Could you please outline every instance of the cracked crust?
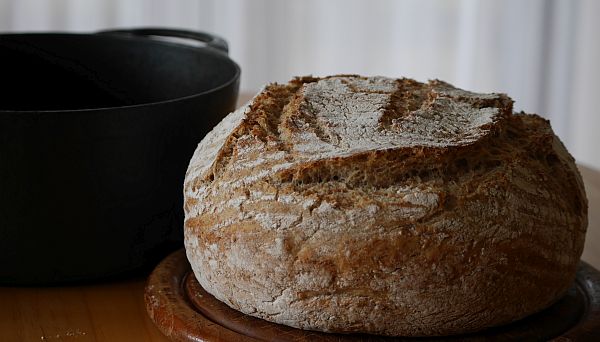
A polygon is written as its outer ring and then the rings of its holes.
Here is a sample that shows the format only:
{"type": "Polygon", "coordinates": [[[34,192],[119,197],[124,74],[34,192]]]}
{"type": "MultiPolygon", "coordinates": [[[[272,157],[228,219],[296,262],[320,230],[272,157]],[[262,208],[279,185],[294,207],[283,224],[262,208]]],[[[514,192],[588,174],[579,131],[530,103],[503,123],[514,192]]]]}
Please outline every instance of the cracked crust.
{"type": "Polygon", "coordinates": [[[210,293],[233,308],[256,317],[300,328],[333,332],[362,332],[386,335],[425,336],[465,333],[514,321],[546,307],[558,299],[571,284],[582,249],[587,222],[587,202],[580,177],[573,160],[545,120],[535,115],[512,114],[512,101],[506,95],[469,93],[437,80],[424,84],[412,80],[343,75],[323,78],[301,77],[284,85],[270,84],[243,108],[229,115],[201,141],[191,161],[185,181],[185,241],[187,254],[198,281],[210,293]]]}

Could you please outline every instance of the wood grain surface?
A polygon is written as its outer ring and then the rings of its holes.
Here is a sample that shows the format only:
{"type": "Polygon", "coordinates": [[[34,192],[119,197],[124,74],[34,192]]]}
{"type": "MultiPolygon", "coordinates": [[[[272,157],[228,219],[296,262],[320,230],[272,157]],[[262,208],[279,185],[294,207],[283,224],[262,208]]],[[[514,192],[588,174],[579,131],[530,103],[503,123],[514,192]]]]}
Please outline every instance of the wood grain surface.
{"type": "MultiPolygon", "coordinates": [[[[38,341],[71,341],[76,342],[99,341],[115,342],[126,341],[168,341],[154,325],[145,310],[143,298],[145,279],[136,278],[116,282],[83,286],[42,288],[32,287],[17,288],[9,287],[0,287],[0,342],[38,341]]],[[[583,258],[597,268],[600,268],[600,172],[586,167],[580,167],[585,183],[590,204],[588,233],[583,258]]],[[[240,103],[247,100],[251,95],[245,94],[240,97],[240,103]]]]}
{"type": "Polygon", "coordinates": [[[34,288],[0,288],[0,341],[46,341],[50,342],[67,341],[77,342],[98,341],[149,341],[154,342],[169,341],[155,326],[146,313],[143,298],[145,279],[132,279],[126,281],[87,286],[34,288]]]}

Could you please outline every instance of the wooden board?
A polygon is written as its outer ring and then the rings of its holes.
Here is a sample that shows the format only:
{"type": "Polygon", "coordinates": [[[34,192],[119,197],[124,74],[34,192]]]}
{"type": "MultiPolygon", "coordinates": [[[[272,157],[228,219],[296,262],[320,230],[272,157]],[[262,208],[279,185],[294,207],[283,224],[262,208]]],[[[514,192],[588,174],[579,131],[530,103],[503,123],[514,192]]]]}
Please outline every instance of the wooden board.
{"type": "Polygon", "coordinates": [[[151,274],[145,292],[145,300],[148,313],[160,330],[167,336],[176,341],[205,341],[209,342],[248,341],[340,341],[420,341],[548,341],[600,341],[600,272],[584,262],[580,264],[575,283],[564,297],[548,309],[519,321],[505,326],[489,329],[479,333],[459,336],[428,338],[394,338],[369,335],[348,334],[332,334],[301,330],[269,322],[243,314],[226,306],[204,290],[196,280],[187,261],[184,251],[180,250],[167,257],[151,274]]]}

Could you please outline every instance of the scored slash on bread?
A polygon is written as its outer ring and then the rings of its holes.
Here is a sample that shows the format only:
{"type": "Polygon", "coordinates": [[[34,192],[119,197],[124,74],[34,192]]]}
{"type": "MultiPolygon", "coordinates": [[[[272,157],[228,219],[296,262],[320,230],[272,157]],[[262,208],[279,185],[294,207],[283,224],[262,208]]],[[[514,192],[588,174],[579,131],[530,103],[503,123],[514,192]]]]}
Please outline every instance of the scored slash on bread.
{"type": "Polygon", "coordinates": [[[269,84],[247,105],[228,116],[203,139],[191,160],[185,180],[185,242],[188,259],[200,284],[218,299],[237,310],[271,321],[305,329],[335,332],[362,332],[386,335],[425,336],[464,333],[514,321],[548,306],[560,297],[571,284],[583,246],[587,220],[587,202],[580,177],[573,160],[545,120],[536,115],[512,114],[512,100],[504,94],[479,94],[458,89],[441,81],[421,83],[408,79],[343,75],[321,78],[303,77],[283,85],[269,84]]]}

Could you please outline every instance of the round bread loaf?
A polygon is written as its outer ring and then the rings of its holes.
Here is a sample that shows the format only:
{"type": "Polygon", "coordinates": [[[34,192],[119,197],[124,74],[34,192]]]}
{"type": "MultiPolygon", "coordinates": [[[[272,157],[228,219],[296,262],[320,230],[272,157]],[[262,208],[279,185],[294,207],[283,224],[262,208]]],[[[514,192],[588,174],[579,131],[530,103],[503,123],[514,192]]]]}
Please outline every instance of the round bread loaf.
{"type": "Polygon", "coordinates": [[[438,80],[424,84],[408,79],[343,75],[322,78],[302,77],[283,85],[270,84],[244,107],[226,117],[200,143],[190,163],[185,182],[185,244],[189,260],[198,281],[211,294],[234,309],[262,319],[304,329],[345,333],[360,332],[385,335],[424,336],[459,334],[508,323],[544,309],[561,297],[572,283],[583,246],[587,222],[587,204],[582,181],[572,158],[552,131],[549,122],[536,115],[512,113],[512,100],[504,94],[482,94],[465,91],[438,80]]]}

